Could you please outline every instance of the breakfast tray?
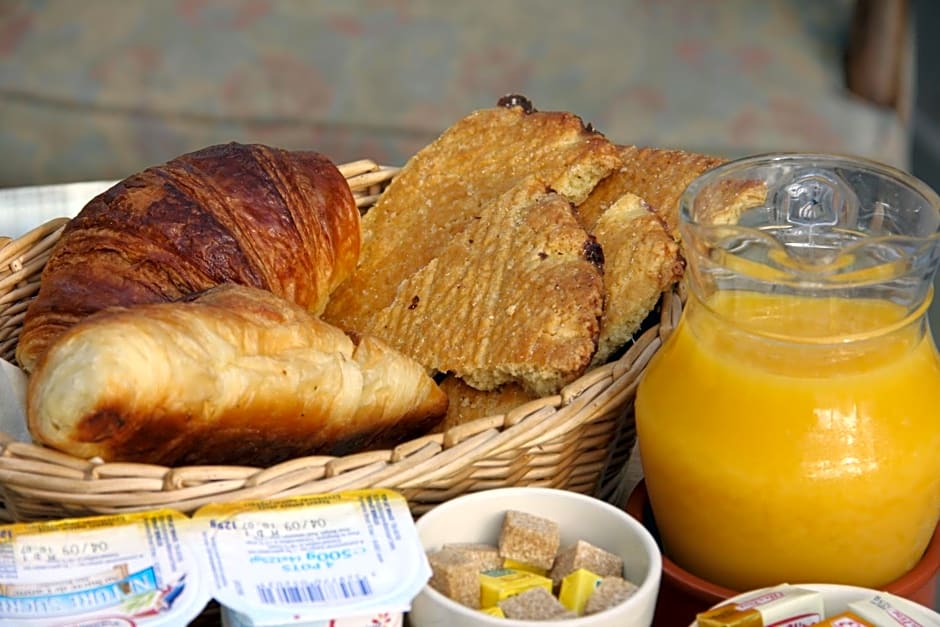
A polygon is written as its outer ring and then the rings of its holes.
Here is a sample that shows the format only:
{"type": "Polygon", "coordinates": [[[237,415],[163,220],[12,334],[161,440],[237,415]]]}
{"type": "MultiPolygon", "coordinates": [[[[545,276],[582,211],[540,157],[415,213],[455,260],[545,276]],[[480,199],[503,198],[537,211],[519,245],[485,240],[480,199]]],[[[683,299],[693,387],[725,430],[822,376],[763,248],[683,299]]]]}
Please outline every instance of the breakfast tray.
{"type": "MultiPolygon", "coordinates": [[[[429,434],[403,443],[393,449],[365,452],[341,457],[313,456],[294,459],[266,468],[242,466],[200,466],[170,467],[131,463],[106,463],[98,459],[81,459],[0,433],[0,521],[20,521],[139,511],[169,506],[188,514],[206,503],[318,493],[380,486],[401,491],[417,517],[437,504],[464,493],[509,486],[541,486],[568,489],[614,502],[625,502],[625,474],[636,439],[633,402],[640,375],[666,335],[676,326],[682,302],[674,293],[666,293],[652,321],[619,358],[591,370],[562,389],[559,394],[530,401],[506,413],[474,420],[440,433],[429,434]]],[[[0,238],[0,357],[14,364],[16,343],[28,303],[37,294],[42,268],[69,218],[51,219],[18,238],[0,238]]],[[[364,160],[338,166],[348,180],[361,211],[366,212],[398,170],[364,160]]]]}

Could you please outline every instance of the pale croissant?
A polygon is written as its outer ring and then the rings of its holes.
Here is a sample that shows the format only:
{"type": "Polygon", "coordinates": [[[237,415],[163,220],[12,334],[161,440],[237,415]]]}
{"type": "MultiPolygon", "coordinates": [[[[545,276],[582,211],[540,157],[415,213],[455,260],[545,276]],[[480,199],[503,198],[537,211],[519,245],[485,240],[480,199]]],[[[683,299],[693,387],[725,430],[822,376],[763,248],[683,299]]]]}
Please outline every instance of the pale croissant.
{"type": "Polygon", "coordinates": [[[79,457],[173,465],[188,464],[233,464],[262,466],[313,453],[342,455],[370,448],[393,445],[429,430],[447,410],[447,396],[417,363],[368,335],[356,341],[302,308],[266,291],[226,284],[187,301],[111,309],[94,314],[67,330],[41,359],[29,382],[27,409],[29,427],[36,441],[79,457]]]}

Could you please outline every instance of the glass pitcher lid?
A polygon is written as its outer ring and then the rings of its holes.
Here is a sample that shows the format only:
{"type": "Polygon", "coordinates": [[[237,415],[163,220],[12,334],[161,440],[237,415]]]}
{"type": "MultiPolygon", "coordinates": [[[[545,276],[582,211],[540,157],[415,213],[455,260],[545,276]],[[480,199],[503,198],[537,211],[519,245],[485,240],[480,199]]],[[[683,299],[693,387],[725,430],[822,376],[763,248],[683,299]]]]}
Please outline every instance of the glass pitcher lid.
{"type": "Polygon", "coordinates": [[[908,174],[888,166],[863,159],[821,154],[779,153],[749,157],[725,163],[703,174],[689,185],[680,202],[680,229],[693,282],[708,290],[730,288],[852,295],[861,289],[868,296],[886,297],[915,307],[926,297],[938,264],[938,243],[940,239],[940,198],[929,186],[908,174]]]}

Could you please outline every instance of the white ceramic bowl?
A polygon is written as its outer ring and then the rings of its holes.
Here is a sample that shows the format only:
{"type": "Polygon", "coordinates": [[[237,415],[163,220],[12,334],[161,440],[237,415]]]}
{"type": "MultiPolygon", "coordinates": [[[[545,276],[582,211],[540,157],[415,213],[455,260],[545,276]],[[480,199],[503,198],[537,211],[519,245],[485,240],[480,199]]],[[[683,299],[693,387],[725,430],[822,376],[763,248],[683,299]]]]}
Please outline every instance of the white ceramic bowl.
{"type": "MultiPolygon", "coordinates": [[[[797,587],[818,591],[822,593],[826,617],[830,617],[840,612],[846,611],[850,603],[866,599],[877,594],[884,594],[880,591],[861,587],[835,584],[793,584],[797,587]]],[[[940,626],[940,614],[921,605],[900,597],[892,596],[892,603],[899,609],[926,621],[926,627],[940,626]]],[[[717,604],[721,605],[734,602],[746,596],[754,595],[756,591],[748,591],[717,604]]],[[[697,627],[697,622],[693,622],[689,627],[697,627]]]]}
{"type": "MultiPolygon", "coordinates": [[[[496,543],[504,513],[511,508],[557,521],[561,534],[561,547],[581,539],[623,557],[626,578],[638,585],[638,590],[625,602],[597,614],[563,621],[569,627],[649,627],[652,622],[661,577],[661,559],[658,547],[653,537],[640,523],[620,509],[603,501],[565,490],[530,487],[496,489],[465,495],[439,505],[419,519],[416,524],[419,537],[425,550],[433,550],[451,542],[481,542],[496,543]]],[[[412,627],[469,627],[474,626],[519,627],[545,624],[541,622],[512,620],[485,615],[451,600],[429,586],[425,586],[413,602],[409,618],[412,627]]]]}

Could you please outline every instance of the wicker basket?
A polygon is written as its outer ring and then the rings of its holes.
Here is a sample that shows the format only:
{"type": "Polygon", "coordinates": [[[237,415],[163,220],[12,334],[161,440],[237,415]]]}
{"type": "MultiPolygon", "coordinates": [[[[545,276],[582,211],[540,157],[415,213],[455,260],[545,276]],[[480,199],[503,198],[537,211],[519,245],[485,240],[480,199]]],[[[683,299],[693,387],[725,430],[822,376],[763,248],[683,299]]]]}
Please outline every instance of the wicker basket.
{"type": "MultiPolygon", "coordinates": [[[[593,369],[555,395],[526,403],[505,414],[481,418],[452,429],[405,442],[391,450],[372,451],[342,457],[312,456],[292,460],[266,468],[235,466],[165,467],[145,464],[113,463],[77,458],[0,433],[0,520],[34,520],[172,507],[187,514],[205,503],[315,493],[378,486],[397,489],[407,498],[416,516],[444,501],[464,493],[507,486],[547,486],[573,490],[611,501],[625,501],[622,483],[636,438],[632,408],[635,390],[643,369],[677,320],[681,306],[678,296],[665,294],[658,322],[647,329],[618,360],[593,369]]],[[[0,357],[12,362],[27,303],[37,293],[41,270],[69,218],[55,219],[14,240],[0,238],[0,357]]],[[[397,171],[366,160],[340,166],[363,212],[369,208],[397,171]]]]}

